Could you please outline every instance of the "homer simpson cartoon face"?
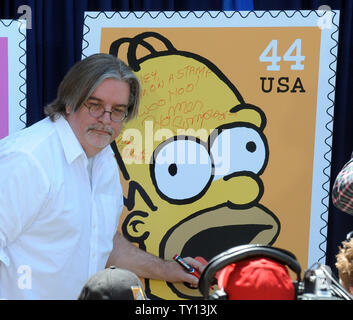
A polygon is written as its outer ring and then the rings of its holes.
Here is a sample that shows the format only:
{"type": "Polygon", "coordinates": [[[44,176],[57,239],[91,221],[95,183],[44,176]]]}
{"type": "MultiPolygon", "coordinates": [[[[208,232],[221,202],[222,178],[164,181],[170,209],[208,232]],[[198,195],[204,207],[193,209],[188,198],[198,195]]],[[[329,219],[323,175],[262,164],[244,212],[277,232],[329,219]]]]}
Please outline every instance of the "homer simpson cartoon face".
{"type": "MultiPolygon", "coordinates": [[[[119,164],[124,193],[124,208],[121,229],[125,237],[143,249],[164,259],[172,259],[176,253],[182,256],[201,257],[207,260],[234,246],[251,243],[272,244],[278,236],[280,229],[279,219],[259,202],[265,190],[260,177],[266,167],[269,156],[269,146],[263,131],[266,125],[266,117],[260,108],[245,103],[242,97],[235,87],[217,67],[207,59],[196,54],[176,50],[169,41],[158,33],[148,32],[129,40],[128,62],[139,78],[142,86],[142,96],[138,117],[126,124],[120,136],[113,146],[119,164]],[[157,51],[146,41],[151,38],[159,40],[166,46],[166,50],[157,51]],[[139,45],[148,50],[150,54],[138,59],[136,52],[139,45]]],[[[146,279],[145,284],[149,298],[168,299],[200,299],[201,295],[199,291],[186,285],[146,279]]],[[[122,39],[112,44],[110,53],[117,55],[122,39]]]]}

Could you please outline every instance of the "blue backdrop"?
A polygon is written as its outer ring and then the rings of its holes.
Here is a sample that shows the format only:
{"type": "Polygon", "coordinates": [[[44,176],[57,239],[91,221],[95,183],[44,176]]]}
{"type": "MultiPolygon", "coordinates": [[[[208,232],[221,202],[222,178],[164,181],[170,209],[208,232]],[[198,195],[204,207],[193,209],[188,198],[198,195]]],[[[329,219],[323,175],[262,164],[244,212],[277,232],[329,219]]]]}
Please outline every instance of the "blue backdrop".
{"type": "MultiPolygon", "coordinates": [[[[81,58],[84,11],[152,11],[169,10],[173,11],[190,10],[315,10],[321,5],[328,5],[333,9],[341,10],[336,85],[336,101],[334,117],[330,192],[334,180],[339,171],[349,159],[353,148],[352,109],[350,101],[353,84],[353,66],[351,56],[353,56],[352,22],[353,18],[353,1],[337,0],[245,0],[134,0],[22,0],[0,0],[0,18],[17,19],[23,14],[17,12],[20,5],[28,5],[32,10],[32,28],[27,32],[27,125],[31,125],[44,117],[43,106],[55,99],[57,87],[65,74],[73,64],[81,58]]],[[[334,265],[338,246],[345,237],[347,233],[353,230],[353,217],[334,208],[330,199],[327,232],[327,248],[326,263],[336,272],[334,265]]]]}

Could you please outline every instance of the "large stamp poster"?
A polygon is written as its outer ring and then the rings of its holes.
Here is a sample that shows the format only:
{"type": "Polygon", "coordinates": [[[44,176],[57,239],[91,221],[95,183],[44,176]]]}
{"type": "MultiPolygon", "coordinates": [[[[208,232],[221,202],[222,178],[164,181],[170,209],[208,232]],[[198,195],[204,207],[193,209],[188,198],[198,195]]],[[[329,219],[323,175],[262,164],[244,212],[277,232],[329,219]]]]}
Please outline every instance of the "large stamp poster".
{"type": "Polygon", "coordinates": [[[26,24],[24,20],[0,20],[0,140],[9,134],[19,130],[26,126],[26,24]]]}
{"type": "MultiPolygon", "coordinates": [[[[142,96],[138,117],[125,125],[120,136],[113,145],[119,165],[125,200],[120,226],[122,233],[141,248],[165,259],[170,259],[176,254],[208,260],[217,254],[233,246],[250,243],[268,244],[292,251],[297,257],[303,269],[315,262],[325,259],[330,173],[331,149],[339,13],[334,11],[268,11],[264,12],[155,12],[136,13],[92,12],[86,14],[83,44],[83,57],[99,52],[110,53],[124,60],[135,72],[142,84],[142,96]]],[[[172,284],[159,281],[145,280],[146,290],[150,297],[166,299],[191,299],[201,297],[199,292],[182,284],[172,284]]]]}

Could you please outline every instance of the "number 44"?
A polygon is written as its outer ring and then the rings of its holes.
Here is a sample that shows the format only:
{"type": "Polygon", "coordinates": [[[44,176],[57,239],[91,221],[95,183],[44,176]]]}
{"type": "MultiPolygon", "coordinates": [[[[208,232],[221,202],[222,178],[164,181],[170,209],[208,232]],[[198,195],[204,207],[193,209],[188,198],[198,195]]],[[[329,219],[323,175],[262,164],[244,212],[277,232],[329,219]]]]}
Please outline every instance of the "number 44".
{"type": "MultiPolygon", "coordinates": [[[[301,39],[296,39],[289,48],[283,56],[283,61],[292,61],[296,63],[291,65],[291,70],[304,70],[304,66],[301,62],[305,60],[305,56],[301,55],[302,42],[301,39]],[[295,50],[295,55],[293,54],[295,50]]],[[[268,71],[280,71],[280,65],[278,65],[278,62],[281,61],[281,57],[277,55],[277,49],[278,41],[273,39],[262,53],[258,59],[262,62],[271,62],[271,65],[268,65],[267,68],[268,71]],[[271,49],[272,51],[272,55],[270,55],[271,49]]]]}

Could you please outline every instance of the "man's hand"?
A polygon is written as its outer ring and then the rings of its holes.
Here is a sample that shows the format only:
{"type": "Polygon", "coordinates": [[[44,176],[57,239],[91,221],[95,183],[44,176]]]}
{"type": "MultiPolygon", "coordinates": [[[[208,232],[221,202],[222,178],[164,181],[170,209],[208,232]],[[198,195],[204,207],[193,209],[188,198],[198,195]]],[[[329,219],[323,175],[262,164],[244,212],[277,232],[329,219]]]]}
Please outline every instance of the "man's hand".
{"type": "MultiPolygon", "coordinates": [[[[117,233],[114,238],[114,246],[107,263],[106,267],[113,265],[118,267],[127,269],[133,272],[140,277],[171,282],[187,282],[192,286],[197,287],[199,278],[189,273],[181,266],[176,262],[171,260],[167,261],[148,253],[136,247],[121,235],[117,233]]],[[[201,274],[205,266],[200,262],[190,257],[186,257],[184,260],[193,267],[201,274]]]]}
{"type": "MultiPolygon", "coordinates": [[[[176,262],[174,261],[167,261],[165,262],[170,264],[169,278],[169,280],[166,281],[173,282],[185,282],[189,283],[192,287],[197,287],[199,279],[195,276],[191,274],[184,268],[176,262]]],[[[184,261],[194,268],[201,274],[205,267],[202,263],[190,257],[185,257],[187,258],[183,258],[184,261]]]]}

